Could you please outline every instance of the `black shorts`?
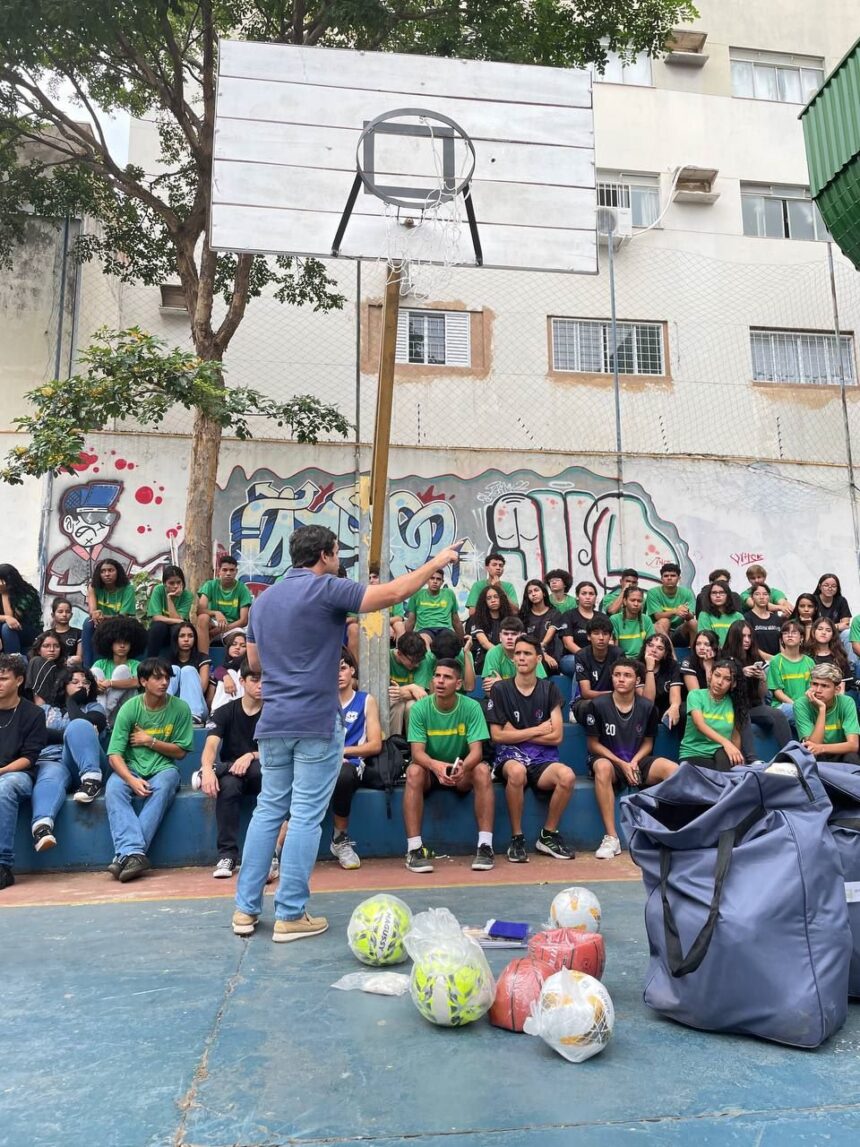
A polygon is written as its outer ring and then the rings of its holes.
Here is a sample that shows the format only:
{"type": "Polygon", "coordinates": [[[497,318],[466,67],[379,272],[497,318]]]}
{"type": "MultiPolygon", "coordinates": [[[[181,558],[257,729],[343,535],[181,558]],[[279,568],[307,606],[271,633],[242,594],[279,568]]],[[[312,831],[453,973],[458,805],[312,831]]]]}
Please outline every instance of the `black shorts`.
{"type": "MultiPolygon", "coordinates": [[[[551,790],[539,788],[538,782],[545,771],[558,761],[551,761],[526,765],[526,781],[527,787],[540,796],[551,795],[551,790]]],[[[506,780],[503,774],[504,766],[514,760],[512,757],[493,768],[493,779],[506,785],[506,780]]]]}
{"type": "MultiPolygon", "coordinates": [[[[652,755],[644,758],[639,762],[640,780],[639,788],[646,788],[650,784],[648,779],[651,766],[657,758],[652,755]]],[[[613,764],[613,788],[620,789],[631,787],[619,765],[613,764]]],[[[588,765],[589,776],[594,777],[593,762],[596,758],[589,756],[588,765]]]]}

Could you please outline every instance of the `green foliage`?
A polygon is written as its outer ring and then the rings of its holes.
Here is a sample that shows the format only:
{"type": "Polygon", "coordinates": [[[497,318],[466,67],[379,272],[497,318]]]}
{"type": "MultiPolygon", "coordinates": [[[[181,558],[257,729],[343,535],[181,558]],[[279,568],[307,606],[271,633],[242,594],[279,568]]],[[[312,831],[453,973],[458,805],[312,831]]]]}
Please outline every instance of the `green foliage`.
{"type": "Polygon", "coordinates": [[[44,384],[26,395],[35,410],[14,422],[17,430],[32,437],[29,445],[15,447],[7,456],[0,480],[19,485],[25,477],[73,471],[89,434],[105,429],[113,421],[132,420],[147,427],[157,427],[173,405],[197,410],[244,441],[252,436],[251,419],[270,419],[280,427],[288,426],[297,442],[315,443],[321,433],[347,434],[351,426],[338,410],[309,395],[300,395],[282,403],[249,388],[224,386],[223,365],[178,348],[167,350],[162,340],[134,328],[121,332],[100,331],[96,341],[80,356],[86,370],[67,379],[44,384]]]}
{"type": "Polygon", "coordinates": [[[134,591],[136,617],[142,624],[148,621],[147,610],[149,599],[155,586],[160,582],[150,570],[140,570],[130,575],[129,579],[134,591]]]}

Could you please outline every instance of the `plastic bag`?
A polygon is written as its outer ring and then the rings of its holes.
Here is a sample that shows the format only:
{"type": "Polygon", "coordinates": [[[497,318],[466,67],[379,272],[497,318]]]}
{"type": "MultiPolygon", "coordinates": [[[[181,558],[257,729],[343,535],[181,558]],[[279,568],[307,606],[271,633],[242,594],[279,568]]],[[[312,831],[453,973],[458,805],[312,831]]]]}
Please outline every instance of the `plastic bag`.
{"type": "Polygon", "coordinates": [[[331,985],[332,988],[346,991],[358,990],[374,994],[393,996],[401,996],[409,990],[409,976],[403,973],[387,972],[354,972],[346,975],[331,985]]]}
{"type": "Polygon", "coordinates": [[[538,933],[530,939],[528,947],[529,955],[533,958],[551,965],[554,973],[564,968],[582,972],[601,980],[605,966],[605,946],[601,934],[575,931],[571,929],[559,928],[538,933]]]}
{"type": "Polygon", "coordinates": [[[601,909],[599,899],[590,889],[578,886],[571,886],[558,893],[553,899],[550,909],[550,920],[547,927],[572,929],[580,932],[599,933],[601,929],[601,909]]]}
{"type": "Polygon", "coordinates": [[[564,969],[545,980],[540,997],[523,1029],[527,1034],[539,1036],[558,1053],[571,1062],[582,1062],[602,1051],[611,1037],[614,1025],[614,1006],[607,990],[599,981],[586,974],[564,969]]]}
{"type": "Polygon", "coordinates": [[[406,950],[414,961],[410,979],[410,994],[418,1010],[428,1021],[444,1026],[462,1026],[481,1018],[491,1006],[495,993],[495,984],[484,953],[478,944],[463,934],[460,924],[448,909],[431,909],[415,916],[405,942],[406,950]]]}

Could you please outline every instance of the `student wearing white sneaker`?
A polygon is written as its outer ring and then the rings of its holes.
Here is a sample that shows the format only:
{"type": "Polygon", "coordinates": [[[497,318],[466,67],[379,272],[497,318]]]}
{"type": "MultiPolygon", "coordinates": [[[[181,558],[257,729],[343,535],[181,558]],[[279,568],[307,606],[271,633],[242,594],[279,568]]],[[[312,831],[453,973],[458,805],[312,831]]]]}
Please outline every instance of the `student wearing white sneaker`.
{"type": "Polygon", "coordinates": [[[216,878],[231,878],[239,862],[238,841],[241,799],[246,795],[258,795],[261,788],[261,769],[257,742],[255,737],[258,720],[263,706],[261,674],[251,671],[247,661],[243,661],[239,671],[244,690],[242,696],[219,707],[212,715],[206,727],[207,737],[202,754],[199,786],[207,796],[216,798],[216,813],[218,860],[212,875],[216,878]]]}
{"type": "Polygon", "coordinates": [[[653,703],[636,692],[642,664],[629,657],[621,657],[612,666],[612,692],[595,698],[585,719],[590,770],[595,782],[595,795],[606,833],[595,855],[596,859],[611,859],[620,854],[621,850],[615,822],[615,788],[648,787],[665,779],[678,769],[676,762],[651,755],[658,728],[657,711],[653,703]]]}
{"type": "Polygon", "coordinates": [[[330,849],[342,868],[349,870],[359,868],[361,862],[347,833],[349,817],[353,796],[361,784],[366,759],[380,753],[383,741],[377,702],[372,695],[356,689],[357,665],[351,653],[344,646],[339,667],[338,683],[341,712],[346,733],[344,745],[344,758],[332,798],[331,806],[333,811],[334,831],[330,849]]]}

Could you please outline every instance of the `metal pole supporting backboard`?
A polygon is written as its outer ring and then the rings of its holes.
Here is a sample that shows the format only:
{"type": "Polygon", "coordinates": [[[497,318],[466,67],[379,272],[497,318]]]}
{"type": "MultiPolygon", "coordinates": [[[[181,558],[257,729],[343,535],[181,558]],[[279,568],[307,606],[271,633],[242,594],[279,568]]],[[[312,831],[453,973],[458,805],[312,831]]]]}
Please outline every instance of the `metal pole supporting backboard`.
{"type": "Polygon", "coordinates": [[[388,473],[397,333],[402,275],[402,268],[398,265],[388,264],[387,279],[383,307],[375,429],[372,452],[370,502],[372,515],[369,559],[370,565],[380,565],[383,539],[388,500],[388,473]]]}

